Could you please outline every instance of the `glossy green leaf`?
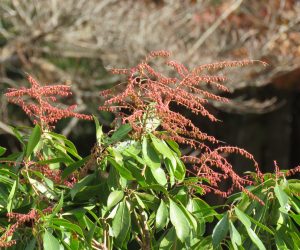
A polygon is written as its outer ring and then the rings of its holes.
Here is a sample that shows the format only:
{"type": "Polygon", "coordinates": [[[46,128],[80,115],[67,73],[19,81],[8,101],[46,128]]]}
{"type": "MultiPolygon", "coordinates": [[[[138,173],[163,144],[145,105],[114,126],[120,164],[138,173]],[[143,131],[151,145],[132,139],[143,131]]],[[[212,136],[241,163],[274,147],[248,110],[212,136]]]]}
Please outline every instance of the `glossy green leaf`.
{"type": "Polygon", "coordinates": [[[155,191],[165,193],[163,194],[168,195],[168,192],[166,188],[160,185],[156,184],[152,185],[146,186],[145,187],[141,187],[138,189],[145,190],[153,190],[155,191]]]}
{"type": "Polygon", "coordinates": [[[115,143],[119,141],[120,141],[126,137],[128,133],[132,130],[132,126],[131,128],[130,124],[125,124],[121,126],[117,129],[116,133],[115,131],[112,136],[106,140],[105,144],[108,145],[115,143]]]}
{"type": "Polygon", "coordinates": [[[36,125],[33,130],[29,138],[29,140],[26,148],[26,152],[25,156],[28,158],[31,154],[39,142],[41,137],[41,129],[39,125],[36,125]]]}
{"type": "Polygon", "coordinates": [[[259,238],[256,234],[252,229],[251,226],[251,222],[249,218],[248,218],[246,214],[236,207],[235,208],[235,212],[238,218],[245,227],[248,234],[252,241],[259,249],[259,250],[263,250],[267,249],[265,247],[259,238]]]}
{"type": "Polygon", "coordinates": [[[300,214],[295,215],[297,214],[289,214],[290,217],[293,218],[296,223],[300,226],[300,214]]]}
{"type": "Polygon", "coordinates": [[[25,249],[23,250],[35,250],[36,248],[36,242],[37,244],[36,238],[33,237],[27,245],[25,249]]]}
{"type": "Polygon", "coordinates": [[[164,164],[169,174],[170,182],[170,183],[172,187],[175,183],[175,177],[174,172],[175,174],[176,164],[174,168],[174,166],[170,159],[166,158],[164,161],[164,164]]]}
{"type": "Polygon", "coordinates": [[[159,207],[156,213],[156,218],[155,223],[156,221],[156,226],[157,230],[160,230],[164,228],[165,227],[169,216],[168,209],[164,201],[162,199],[159,206],[159,207]]]}
{"type": "Polygon", "coordinates": [[[214,229],[212,235],[212,242],[214,247],[215,247],[219,246],[222,241],[226,236],[228,232],[229,228],[229,226],[228,213],[226,212],[222,218],[217,224],[214,229]]]}
{"type": "Polygon", "coordinates": [[[156,150],[165,157],[168,157],[166,158],[172,159],[173,157],[173,153],[171,149],[169,148],[165,142],[161,140],[154,136],[155,135],[150,134],[150,137],[156,150]]]}
{"type": "Polygon", "coordinates": [[[175,249],[173,250],[180,249],[181,249],[181,245],[180,242],[176,236],[176,232],[174,227],[173,227],[171,228],[170,228],[161,240],[159,246],[158,250],[168,250],[175,249]]]}
{"type": "Polygon", "coordinates": [[[0,146],[0,156],[1,156],[6,152],[6,148],[0,146]]]}
{"type": "Polygon", "coordinates": [[[51,214],[50,218],[56,216],[61,210],[63,206],[64,197],[64,193],[62,191],[60,199],[58,203],[54,208],[51,214]]]}
{"type": "Polygon", "coordinates": [[[290,181],[288,185],[291,190],[297,194],[299,194],[300,192],[300,182],[298,181],[299,182],[294,182],[290,183],[290,181]]]}
{"type": "Polygon", "coordinates": [[[74,199],[74,198],[78,192],[82,189],[88,184],[94,180],[95,176],[94,173],[93,175],[89,175],[85,177],[78,182],[74,185],[70,192],[71,198],[74,199]]]}
{"type": "Polygon", "coordinates": [[[42,194],[49,199],[55,199],[56,197],[55,193],[47,187],[47,186],[40,182],[32,178],[28,178],[29,181],[32,186],[42,194]]]}
{"type": "Polygon", "coordinates": [[[249,220],[262,229],[273,235],[274,235],[274,232],[268,227],[264,225],[258,221],[254,219],[250,216],[246,214],[246,215],[249,219],[249,220]]]}
{"type": "Polygon", "coordinates": [[[246,228],[250,228],[251,227],[251,223],[250,219],[246,216],[246,214],[236,207],[235,208],[235,212],[238,218],[246,228]]]}
{"type": "Polygon", "coordinates": [[[274,192],[282,208],[286,208],[286,207],[288,203],[288,195],[283,191],[282,187],[277,184],[276,185],[274,189],[274,192]]]}
{"type": "Polygon", "coordinates": [[[181,180],[179,181],[183,181],[185,176],[186,170],[185,166],[181,160],[176,157],[175,160],[176,158],[176,163],[177,163],[174,175],[175,175],[176,179],[181,180]]]}
{"type": "Polygon", "coordinates": [[[128,180],[133,180],[135,179],[132,175],[130,171],[122,165],[118,163],[117,162],[117,161],[109,157],[107,159],[118,172],[121,176],[128,180]]]}
{"type": "Polygon", "coordinates": [[[123,202],[120,202],[117,208],[117,210],[112,222],[112,228],[113,234],[118,245],[121,246],[122,246],[126,238],[128,232],[130,228],[131,220],[130,213],[128,208],[126,204],[126,201],[121,201],[123,202]]]}
{"type": "Polygon", "coordinates": [[[163,169],[162,168],[158,168],[156,169],[151,169],[151,172],[156,181],[161,185],[164,186],[167,184],[167,180],[166,175],[163,169]]]}
{"type": "Polygon", "coordinates": [[[277,232],[275,235],[275,241],[277,249],[282,250],[289,250],[289,249],[284,241],[284,239],[280,236],[282,236],[280,232],[277,232]]]}
{"type": "Polygon", "coordinates": [[[255,232],[249,227],[250,228],[246,228],[247,232],[249,236],[253,242],[258,248],[260,250],[266,250],[265,246],[264,245],[255,232]]]}
{"type": "Polygon", "coordinates": [[[160,159],[158,154],[152,146],[150,142],[148,141],[146,137],[143,138],[142,146],[142,150],[143,158],[145,162],[151,169],[155,169],[159,168],[161,164],[160,159]]]}
{"type": "Polygon", "coordinates": [[[70,249],[73,250],[79,250],[79,244],[80,246],[79,240],[75,237],[72,236],[70,240],[70,249]]]}
{"type": "Polygon", "coordinates": [[[72,141],[68,140],[65,136],[54,132],[47,132],[47,134],[48,134],[52,137],[56,139],[60,144],[66,148],[70,149],[73,153],[77,155],[78,153],[76,148],[72,141]]]}
{"type": "Polygon", "coordinates": [[[9,194],[7,204],[7,212],[11,212],[12,211],[14,198],[18,188],[19,182],[17,178],[14,183],[9,194]]]}
{"type": "Polygon", "coordinates": [[[229,223],[230,236],[233,243],[240,246],[242,244],[241,237],[240,233],[238,231],[234,225],[230,220],[229,223]]]}
{"type": "Polygon", "coordinates": [[[67,178],[68,176],[79,168],[83,166],[91,157],[92,156],[88,156],[71,164],[64,169],[61,175],[63,179],[67,178]]]}
{"type": "Polygon", "coordinates": [[[190,231],[192,227],[189,222],[185,215],[180,208],[175,202],[170,199],[169,198],[170,206],[170,219],[175,228],[177,237],[179,238],[181,242],[185,242],[189,239],[190,231]]]}
{"type": "Polygon", "coordinates": [[[88,244],[90,245],[93,239],[97,226],[97,221],[89,227],[89,229],[86,239],[88,244]]]}
{"type": "Polygon", "coordinates": [[[107,210],[109,210],[119,203],[123,198],[124,196],[124,192],[122,191],[114,191],[110,193],[107,200],[107,210]]]}
{"type": "Polygon", "coordinates": [[[67,229],[67,231],[72,231],[77,233],[78,235],[83,236],[83,232],[81,228],[77,225],[65,219],[59,218],[54,218],[51,220],[52,224],[63,228],[60,230],[65,231],[63,230],[67,229]]]}
{"type": "Polygon", "coordinates": [[[44,249],[51,250],[58,250],[60,249],[60,245],[58,240],[47,230],[45,230],[43,237],[43,243],[44,249]]]}
{"type": "Polygon", "coordinates": [[[103,140],[103,135],[102,126],[100,126],[99,121],[97,118],[98,117],[93,116],[95,124],[96,130],[96,140],[98,145],[101,145],[103,140]]]}
{"type": "Polygon", "coordinates": [[[170,140],[166,140],[167,144],[174,150],[172,151],[175,151],[180,158],[181,154],[181,153],[178,143],[177,143],[174,141],[170,140]]]}
{"type": "Polygon", "coordinates": [[[69,159],[70,158],[59,157],[57,158],[53,158],[51,159],[38,161],[37,163],[43,165],[57,163],[71,163],[74,162],[69,159]]]}

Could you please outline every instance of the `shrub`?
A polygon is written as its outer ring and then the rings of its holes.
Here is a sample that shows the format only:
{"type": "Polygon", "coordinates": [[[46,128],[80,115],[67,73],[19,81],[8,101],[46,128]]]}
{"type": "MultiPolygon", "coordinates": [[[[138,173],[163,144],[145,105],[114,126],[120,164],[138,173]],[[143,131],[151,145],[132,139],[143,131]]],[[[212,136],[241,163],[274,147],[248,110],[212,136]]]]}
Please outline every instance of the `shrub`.
{"type": "Polygon", "coordinates": [[[57,105],[57,96],[69,96],[70,88],[64,85],[42,86],[30,76],[27,76],[32,88],[11,89],[6,94],[9,101],[21,106],[36,124],[34,128],[11,128],[23,150],[5,156],[6,148],[0,147],[0,197],[1,227],[3,232],[0,241],[1,248],[9,247],[17,249],[177,249],[274,249],[298,249],[300,245],[298,228],[300,221],[299,181],[285,178],[300,171],[300,167],[287,171],[280,171],[276,163],[276,174],[262,174],[252,155],[243,149],[225,145],[212,136],[203,132],[186,116],[173,110],[172,103],[182,106],[196,114],[204,116],[214,122],[218,120],[205,108],[209,100],[228,102],[226,98],[209,92],[207,86],[224,91],[228,90],[222,83],[225,77],[209,74],[211,69],[242,66],[257,62],[248,60],[205,65],[189,70],[178,62],[170,61],[165,63],[175,69],[173,76],[167,76],[155,69],[152,61],[158,57],[168,58],[169,52],[157,51],[151,53],[135,68],[112,71],[126,75],[122,93],[115,93],[113,89],[101,93],[107,99],[99,109],[114,112],[116,116],[115,130],[108,134],[104,134],[98,120],[94,117],[97,141],[89,156],[82,158],[71,141],[53,131],[55,123],[66,116],[91,120],[91,116],[74,113],[74,106],[64,109],[57,105]],[[249,172],[244,176],[237,175],[226,156],[231,153],[237,153],[251,160],[255,171],[249,172]],[[208,204],[202,199],[210,191],[227,198],[225,205],[215,207],[208,204]],[[180,149],[184,145],[191,147],[197,154],[183,156],[180,149]],[[232,184],[228,190],[222,190],[220,184],[228,179],[232,184]],[[213,226],[213,231],[208,229],[213,226]]]}

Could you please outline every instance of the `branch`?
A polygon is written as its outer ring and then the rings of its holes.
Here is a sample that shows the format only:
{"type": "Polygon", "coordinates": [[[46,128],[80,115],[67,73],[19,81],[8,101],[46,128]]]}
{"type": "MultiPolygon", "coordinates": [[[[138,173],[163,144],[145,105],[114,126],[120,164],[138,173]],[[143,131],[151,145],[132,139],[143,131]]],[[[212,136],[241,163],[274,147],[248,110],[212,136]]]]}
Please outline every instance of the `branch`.
{"type": "Polygon", "coordinates": [[[225,10],[222,14],[210,28],[206,30],[203,34],[194,45],[193,45],[189,51],[188,55],[189,57],[193,55],[201,46],[205,41],[220,25],[226,18],[240,6],[243,1],[244,0],[236,0],[229,8],[225,10]]]}

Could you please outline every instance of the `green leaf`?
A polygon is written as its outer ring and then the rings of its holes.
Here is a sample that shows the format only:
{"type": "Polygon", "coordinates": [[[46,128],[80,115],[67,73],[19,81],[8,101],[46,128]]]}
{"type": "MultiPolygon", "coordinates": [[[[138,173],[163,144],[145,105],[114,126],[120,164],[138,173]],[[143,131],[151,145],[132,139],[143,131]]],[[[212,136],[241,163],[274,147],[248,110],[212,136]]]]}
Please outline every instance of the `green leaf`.
{"type": "Polygon", "coordinates": [[[164,164],[169,174],[171,187],[172,186],[175,184],[175,177],[174,173],[175,173],[176,166],[175,164],[175,168],[171,160],[167,158],[164,160],[164,164]]]}
{"type": "Polygon", "coordinates": [[[251,222],[249,218],[248,218],[246,214],[236,207],[235,208],[235,212],[238,218],[245,227],[247,232],[249,236],[253,242],[259,249],[259,250],[263,250],[267,249],[265,247],[259,238],[256,234],[252,229],[251,226],[251,222]]]}
{"type": "Polygon", "coordinates": [[[78,182],[74,185],[70,192],[72,199],[74,199],[74,198],[79,191],[81,190],[88,184],[94,180],[95,176],[94,174],[90,175],[89,175],[85,177],[78,182]]]}
{"type": "Polygon", "coordinates": [[[269,228],[258,221],[254,219],[248,215],[246,213],[246,215],[250,220],[252,222],[258,226],[259,227],[273,235],[274,235],[274,232],[269,228]]]}
{"type": "Polygon", "coordinates": [[[123,198],[124,196],[124,192],[122,191],[114,191],[110,193],[107,200],[107,210],[109,210],[119,203],[123,198]]]}
{"type": "Polygon", "coordinates": [[[235,212],[238,218],[246,228],[250,228],[251,227],[251,223],[250,219],[246,216],[246,214],[236,207],[235,208],[235,212]]]}
{"type": "Polygon", "coordinates": [[[56,213],[59,213],[60,212],[63,205],[64,195],[64,194],[62,191],[60,199],[58,203],[53,210],[51,214],[50,218],[52,218],[58,214],[56,213]]]}
{"type": "Polygon", "coordinates": [[[48,134],[52,137],[56,139],[62,146],[64,146],[69,149],[73,152],[73,154],[77,155],[77,153],[78,153],[76,148],[72,141],[69,140],[63,135],[52,132],[47,132],[47,134],[48,134]]]}
{"type": "Polygon", "coordinates": [[[112,222],[112,228],[113,234],[115,238],[116,242],[119,246],[122,246],[124,241],[125,241],[127,234],[130,228],[131,219],[130,214],[130,213],[126,204],[126,201],[123,201],[119,203],[117,210],[112,222]]]}
{"type": "Polygon", "coordinates": [[[91,157],[92,156],[88,156],[71,164],[64,169],[61,175],[63,179],[67,178],[69,175],[85,164],[91,157]]]}
{"type": "Polygon", "coordinates": [[[118,161],[116,161],[110,157],[107,158],[108,160],[114,168],[118,171],[121,176],[128,180],[133,180],[135,179],[132,175],[130,171],[122,165],[118,163],[116,162],[118,161]]]}
{"type": "Polygon", "coordinates": [[[12,188],[8,197],[7,206],[7,212],[11,212],[13,207],[13,203],[16,192],[17,191],[19,182],[18,179],[16,180],[15,181],[12,187],[12,188]]]}
{"type": "Polygon", "coordinates": [[[109,138],[107,139],[105,144],[108,145],[115,143],[122,140],[122,139],[126,137],[128,133],[132,130],[132,126],[131,128],[130,124],[125,124],[121,126],[120,127],[115,133],[114,131],[113,135],[109,138]]]}
{"type": "Polygon", "coordinates": [[[158,184],[153,184],[155,185],[150,185],[143,187],[139,187],[139,189],[146,190],[151,190],[164,193],[166,195],[168,195],[168,192],[166,188],[158,184]]]}
{"type": "Polygon", "coordinates": [[[30,156],[34,149],[37,145],[40,140],[41,136],[41,129],[39,125],[36,125],[33,130],[29,138],[28,144],[27,145],[26,152],[25,156],[28,158],[30,156]]]}
{"type": "Polygon", "coordinates": [[[46,165],[46,164],[61,163],[70,163],[74,162],[70,160],[70,159],[62,157],[57,157],[59,158],[54,158],[46,160],[37,161],[37,164],[46,165]]]}
{"type": "Polygon", "coordinates": [[[295,215],[297,214],[289,214],[290,217],[293,218],[296,223],[300,226],[300,214],[295,215]]]}
{"type": "Polygon", "coordinates": [[[43,237],[43,243],[44,249],[51,250],[58,250],[60,249],[60,245],[58,240],[47,230],[45,230],[43,237]]]}
{"type": "Polygon", "coordinates": [[[181,156],[181,152],[178,144],[174,141],[170,140],[166,140],[167,144],[176,152],[179,157],[181,156]]]}
{"type": "Polygon", "coordinates": [[[249,227],[250,228],[246,228],[248,234],[251,239],[259,249],[260,250],[266,250],[266,249],[263,243],[262,242],[253,230],[249,227]]]}
{"type": "Polygon", "coordinates": [[[155,150],[152,146],[150,142],[148,141],[146,137],[143,138],[142,146],[142,150],[143,158],[148,166],[152,169],[155,169],[159,168],[161,164],[159,156],[155,150]]]}
{"type": "Polygon", "coordinates": [[[217,224],[214,229],[212,235],[212,242],[214,247],[218,247],[223,239],[225,238],[228,232],[229,228],[228,212],[226,212],[222,218],[217,224]]]}
{"type": "Polygon", "coordinates": [[[1,156],[6,152],[6,148],[0,146],[0,156],[1,156]]]}
{"type": "Polygon", "coordinates": [[[173,227],[171,228],[170,228],[160,241],[159,248],[159,250],[168,250],[175,249],[173,250],[180,249],[181,249],[180,246],[181,245],[176,236],[176,232],[174,227],[173,227]]]}
{"type": "Polygon", "coordinates": [[[101,145],[103,140],[103,135],[102,126],[100,126],[98,119],[93,115],[94,120],[96,129],[96,140],[98,145],[101,145]]]}
{"type": "Polygon", "coordinates": [[[159,207],[156,214],[156,226],[157,230],[159,230],[163,229],[166,225],[169,214],[168,213],[168,209],[164,201],[162,199],[159,206],[159,207]]]}
{"type": "Polygon", "coordinates": [[[240,233],[237,230],[234,225],[230,220],[229,223],[230,236],[233,243],[240,246],[242,244],[241,237],[240,233]]]}
{"type": "Polygon", "coordinates": [[[65,231],[66,228],[68,231],[72,231],[77,233],[78,235],[83,236],[83,232],[81,228],[77,225],[65,219],[59,218],[54,218],[51,220],[52,224],[57,226],[62,227],[61,231],[65,231]]]}
{"type": "Polygon", "coordinates": [[[162,168],[158,168],[156,169],[151,169],[151,172],[156,181],[161,185],[164,186],[167,184],[167,180],[166,175],[163,169],[162,168]]]}
{"type": "Polygon", "coordinates": [[[165,157],[170,159],[171,161],[173,157],[173,153],[172,151],[167,145],[164,141],[161,140],[154,136],[155,135],[150,134],[151,139],[156,150],[165,157]]]}
{"type": "Polygon", "coordinates": [[[90,245],[94,237],[95,232],[97,227],[97,220],[89,229],[88,233],[86,239],[87,237],[87,243],[90,245]]]}
{"type": "Polygon", "coordinates": [[[170,206],[170,219],[175,228],[177,237],[179,238],[181,242],[186,242],[189,238],[190,232],[191,227],[192,229],[192,225],[190,225],[189,220],[188,220],[183,212],[175,202],[170,199],[169,198],[170,206]]]}
{"type": "Polygon", "coordinates": [[[31,185],[37,190],[49,199],[55,199],[56,197],[55,193],[44,185],[44,184],[34,179],[28,177],[28,179],[31,185]]]}
{"type": "Polygon", "coordinates": [[[26,250],[35,250],[36,248],[36,244],[37,242],[35,238],[32,238],[28,244],[27,245],[25,249],[26,250]]]}
{"type": "Polygon", "coordinates": [[[281,207],[285,209],[286,209],[286,208],[288,204],[288,195],[283,191],[282,187],[277,184],[276,183],[274,190],[274,192],[279,202],[281,207]]]}
{"type": "Polygon", "coordinates": [[[176,164],[176,169],[174,174],[177,180],[178,179],[179,181],[183,181],[185,176],[186,170],[184,163],[179,159],[177,158],[179,157],[175,157],[177,165],[176,164]]]}
{"type": "Polygon", "coordinates": [[[296,182],[290,183],[290,181],[288,185],[290,189],[294,192],[298,194],[300,193],[300,182],[296,182]]]}
{"type": "Polygon", "coordinates": [[[79,240],[76,239],[76,237],[70,237],[70,249],[74,250],[78,250],[79,248],[79,240]]]}
{"type": "Polygon", "coordinates": [[[281,233],[279,232],[281,231],[277,231],[275,235],[275,240],[277,248],[277,249],[282,250],[289,250],[289,249],[286,245],[283,238],[282,237],[281,233]]]}

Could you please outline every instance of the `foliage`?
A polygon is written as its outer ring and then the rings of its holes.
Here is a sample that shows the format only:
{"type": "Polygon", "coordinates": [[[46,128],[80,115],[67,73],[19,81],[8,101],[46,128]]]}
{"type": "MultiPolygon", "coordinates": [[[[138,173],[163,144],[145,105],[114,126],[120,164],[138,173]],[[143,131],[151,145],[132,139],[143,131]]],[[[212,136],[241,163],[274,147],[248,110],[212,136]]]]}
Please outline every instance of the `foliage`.
{"type": "MultiPolygon", "coordinates": [[[[160,108],[164,107],[166,112],[173,112],[167,102],[173,101],[191,108],[194,102],[191,96],[185,97],[181,88],[173,92],[175,82],[164,82],[152,75],[135,75],[141,71],[129,71],[130,75],[125,84],[125,95],[108,100],[104,107],[113,109],[121,103],[124,116],[117,116],[115,132],[105,134],[98,120],[94,117],[97,142],[89,156],[82,158],[73,143],[63,136],[52,131],[50,126],[45,129],[39,115],[39,109],[33,109],[33,115],[38,117],[35,128],[11,128],[20,143],[21,151],[6,155],[6,149],[0,146],[0,222],[2,233],[0,244],[2,248],[21,249],[195,249],[298,249],[300,245],[299,232],[300,217],[299,180],[285,178],[299,171],[299,167],[289,171],[280,171],[276,164],[275,174],[261,174],[254,161],[256,172],[240,177],[233,171],[233,167],[225,157],[224,152],[241,154],[247,158],[254,159],[249,153],[239,148],[219,145],[217,140],[205,142],[205,138],[183,133],[184,129],[196,134],[202,132],[195,127],[180,127],[179,120],[174,119],[178,114],[161,112],[160,108]],[[212,206],[206,203],[203,198],[210,190],[225,197],[232,193],[224,205],[212,206]],[[201,153],[195,156],[183,156],[180,149],[183,143],[193,147],[201,153]],[[165,89],[146,96],[147,88],[162,85],[165,89]],[[228,190],[222,191],[219,184],[230,178],[233,184],[228,190]],[[181,94],[185,102],[178,99],[181,94]],[[174,126],[170,130],[168,124],[174,126]],[[242,192],[233,193],[237,189],[242,192]]],[[[186,74],[179,82],[195,79],[195,75],[186,74]]],[[[208,92],[203,92],[199,99],[205,102],[208,92]]],[[[224,64],[213,64],[221,66],[240,65],[228,63],[224,64]]],[[[42,93],[37,91],[39,98],[43,99],[42,93]]],[[[201,85],[196,87],[201,91],[201,85]]]]}

